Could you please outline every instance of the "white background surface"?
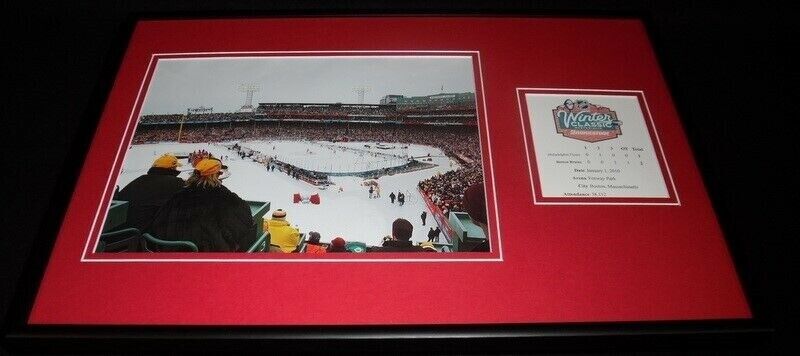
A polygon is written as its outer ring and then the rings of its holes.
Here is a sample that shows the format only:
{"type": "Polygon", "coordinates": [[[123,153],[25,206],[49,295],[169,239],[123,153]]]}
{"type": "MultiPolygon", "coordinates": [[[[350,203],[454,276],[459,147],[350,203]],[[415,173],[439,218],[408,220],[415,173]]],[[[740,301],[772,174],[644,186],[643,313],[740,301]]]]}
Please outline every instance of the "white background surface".
{"type": "Polygon", "coordinates": [[[541,187],[542,197],[551,197],[668,198],[669,195],[644,118],[642,111],[636,96],[588,95],[564,94],[526,94],[526,99],[541,187]],[[567,99],[586,99],[592,104],[608,107],[617,114],[617,118],[621,121],[621,135],[613,139],[593,143],[565,137],[557,133],[552,111],[567,99]],[[586,169],[603,170],[602,173],[576,172],[576,169],[586,169]],[[606,180],[579,180],[575,177],[600,177],[606,180]],[[556,160],[580,161],[580,164],[565,163],[559,165],[556,160]],[[639,188],[609,188],[608,185],[623,186],[635,186],[639,188]],[[572,157],[554,156],[554,154],[573,153],[572,157]],[[630,148],[627,152],[620,150],[624,147],[630,148]],[[643,151],[633,151],[634,146],[643,151]],[[579,187],[580,183],[590,187],[579,187]],[[612,182],[608,177],[616,178],[612,182]],[[619,172],[611,171],[619,168],[619,172]]]}

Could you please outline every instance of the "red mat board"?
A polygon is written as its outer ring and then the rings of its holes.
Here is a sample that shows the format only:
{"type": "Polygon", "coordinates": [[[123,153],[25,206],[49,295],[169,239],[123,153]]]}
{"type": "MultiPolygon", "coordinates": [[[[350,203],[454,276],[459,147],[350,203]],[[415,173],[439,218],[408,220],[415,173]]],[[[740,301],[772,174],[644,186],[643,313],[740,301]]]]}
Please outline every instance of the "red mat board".
{"type": "MultiPolygon", "coordinates": [[[[107,102],[57,239],[31,314],[29,324],[106,325],[293,325],[476,324],[732,319],[752,317],[678,117],[642,23],[635,20],[521,18],[375,17],[371,18],[294,18],[239,20],[142,21],[137,25],[107,102]],[[442,254],[431,258],[389,253],[376,258],[346,257],[352,261],[216,253],[162,254],[150,261],[136,261],[137,256],[99,256],[88,252],[99,231],[97,218],[110,199],[112,179],[119,170],[156,59],[168,57],[303,55],[465,55],[473,59],[489,221],[491,252],[442,254]],[[641,114],[641,136],[649,142],[660,181],[646,197],[552,197],[553,184],[544,182],[536,152],[543,152],[531,114],[539,110],[527,95],[556,93],[597,104],[605,96],[632,97],[641,114]]],[[[621,138],[628,139],[635,119],[621,119],[621,138]]]]}

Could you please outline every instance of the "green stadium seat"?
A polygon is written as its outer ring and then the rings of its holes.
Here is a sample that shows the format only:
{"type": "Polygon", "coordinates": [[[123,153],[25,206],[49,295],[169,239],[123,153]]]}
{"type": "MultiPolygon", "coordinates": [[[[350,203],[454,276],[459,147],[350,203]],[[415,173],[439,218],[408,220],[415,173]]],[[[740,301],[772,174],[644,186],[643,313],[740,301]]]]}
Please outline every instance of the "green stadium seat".
{"type": "Polygon", "coordinates": [[[103,232],[109,232],[120,226],[126,222],[127,218],[127,213],[129,206],[129,201],[112,200],[110,204],[108,212],[103,227],[103,232]]]}
{"type": "Polygon", "coordinates": [[[248,253],[261,252],[268,252],[269,248],[270,236],[268,231],[264,231],[261,235],[251,247],[247,251],[248,253]]]}
{"type": "Polygon", "coordinates": [[[167,247],[171,249],[175,249],[182,252],[198,252],[199,250],[197,246],[193,242],[189,241],[168,241],[159,239],[155,237],[148,233],[141,234],[145,238],[147,250],[151,252],[155,252],[149,248],[151,244],[155,246],[162,247],[167,247]]]}
{"type": "Polygon", "coordinates": [[[452,250],[457,252],[470,251],[478,245],[486,241],[486,237],[482,229],[472,221],[471,217],[466,212],[458,212],[452,211],[449,215],[448,221],[452,229],[456,235],[452,239],[452,250]]]}
{"type": "Polygon", "coordinates": [[[246,201],[250,209],[254,222],[256,225],[256,235],[261,236],[263,229],[263,219],[265,215],[270,209],[270,202],[252,201],[246,201]]]}
{"type": "Polygon", "coordinates": [[[346,243],[345,248],[347,251],[357,253],[362,253],[367,252],[367,247],[366,243],[360,242],[352,241],[346,243]]]}
{"type": "Polygon", "coordinates": [[[139,252],[144,250],[144,243],[141,235],[141,231],[135,228],[127,228],[125,229],[102,233],[99,240],[96,252],[139,252]]]}
{"type": "Polygon", "coordinates": [[[303,253],[307,244],[306,237],[307,235],[304,233],[300,233],[299,238],[300,242],[296,248],[291,252],[294,253],[303,253]]]}

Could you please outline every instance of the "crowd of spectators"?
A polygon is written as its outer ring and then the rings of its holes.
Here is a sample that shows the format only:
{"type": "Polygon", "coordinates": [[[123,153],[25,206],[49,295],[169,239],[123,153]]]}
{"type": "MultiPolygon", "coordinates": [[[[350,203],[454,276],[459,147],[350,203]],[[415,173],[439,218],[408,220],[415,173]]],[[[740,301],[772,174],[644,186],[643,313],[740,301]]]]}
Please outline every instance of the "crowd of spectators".
{"type": "Polygon", "coordinates": [[[137,144],[161,142],[173,142],[177,141],[194,143],[205,142],[217,142],[246,139],[250,137],[249,132],[243,127],[226,125],[207,126],[209,127],[201,126],[185,125],[184,128],[160,126],[155,127],[149,126],[140,126],[133,138],[133,143],[137,144]]]}
{"type": "Polygon", "coordinates": [[[158,115],[143,115],[140,119],[139,123],[152,124],[162,124],[175,123],[179,123],[184,115],[180,114],[162,114],[158,115]]]}
{"type": "Polygon", "coordinates": [[[256,110],[256,114],[271,117],[280,118],[303,117],[336,117],[359,116],[388,117],[396,116],[397,112],[394,106],[378,105],[333,104],[260,104],[256,110]]]}
{"type": "Polygon", "coordinates": [[[147,124],[212,123],[271,119],[276,120],[307,119],[366,119],[371,118],[393,120],[401,120],[405,122],[417,122],[434,121],[438,123],[464,123],[469,120],[474,120],[476,115],[474,106],[457,106],[451,105],[420,107],[396,107],[392,105],[321,104],[260,104],[253,113],[243,112],[179,114],[143,115],[140,119],[140,123],[147,124]]]}
{"type": "Polygon", "coordinates": [[[481,164],[476,163],[471,163],[458,169],[441,174],[438,174],[428,179],[419,182],[419,188],[442,212],[446,216],[451,211],[464,211],[463,201],[464,195],[464,191],[470,186],[483,183],[483,176],[481,164]]]}
{"type": "Polygon", "coordinates": [[[427,104],[429,105],[399,105],[395,111],[406,114],[425,114],[429,113],[457,115],[475,114],[475,106],[470,104],[445,104],[433,105],[427,104]]]}
{"type": "Polygon", "coordinates": [[[140,123],[147,124],[172,124],[184,122],[185,123],[223,122],[249,120],[254,117],[254,113],[240,112],[232,112],[230,113],[202,113],[185,115],[181,114],[146,115],[143,115],[140,120],[140,123]]]}
{"type": "MultiPolygon", "coordinates": [[[[217,142],[238,140],[259,139],[279,140],[286,139],[341,142],[346,141],[385,142],[397,142],[426,145],[440,148],[447,154],[463,163],[480,162],[480,149],[477,126],[396,125],[374,124],[310,123],[286,122],[260,122],[251,124],[240,123],[208,126],[184,125],[181,131],[181,142],[217,142]]],[[[137,144],[151,142],[177,141],[178,127],[155,127],[143,126],[137,129],[133,142],[137,144]]]]}
{"type": "Polygon", "coordinates": [[[241,112],[236,112],[234,113],[211,113],[191,114],[187,116],[185,122],[224,122],[235,121],[248,120],[253,118],[253,113],[241,112]]]}
{"type": "Polygon", "coordinates": [[[436,124],[445,125],[449,124],[454,125],[477,125],[477,122],[474,116],[455,115],[451,117],[447,116],[419,115],[421,116],[407,116],[403,118],[402,123],[407,124],[436,124]]]}

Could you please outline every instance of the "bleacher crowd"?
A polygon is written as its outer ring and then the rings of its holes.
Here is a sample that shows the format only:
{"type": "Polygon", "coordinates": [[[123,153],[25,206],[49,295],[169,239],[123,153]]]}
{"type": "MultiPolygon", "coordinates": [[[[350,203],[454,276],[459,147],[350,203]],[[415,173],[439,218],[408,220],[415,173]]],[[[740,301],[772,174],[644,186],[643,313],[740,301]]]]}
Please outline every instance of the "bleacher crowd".
{"type": "Polygon", "coordinates": [[[182,122],[187,123],[223,122],[246,120],[253,118],[253,113],[244,113],[234,112],[232,113],[201,113],[184,115],[182,114],[145,115],[140,118],[140,123],[147,124],[173,124],[182,122]]]}
{"type": "Polygon", "coordinates": [[[482,165],[475,163],[471,163],[458,169],[441,174],[436,175],[428,179],[419,182],[419,187],[423,193],[427,195],[432,202],[447,216],[450,211],[464,211],[464,207],[462,203],[464,196],[464,191],[470,186],[483,183],[482,165]]]}
{"type": "Polygon", "coordinates": [[[326,104],[261,104],[256,110],[256,114],[274,118],[313,117],[332,117],[363,116],[386,117],[395,116],[396,110],[390,106],[368,105],[346,105],[326,104]]]}
{"type": "Polygon", "coordinates": [[[467,120],[475,120],[475,108],[471,106],[459,105],[445,105],[424,107],[412,106],[399,107],[383,105],[327,104],[260,104],[254,112],[200,113],[186,115],[180,114],[153,114],[140,116],[140,124],[212,123],[238,121],[261,120],[267,119],[280,120],[324,119],[369,118],[395,120],[401,120],[408,123],[414,123],[435,121],[440,124],[448,123],[450,124],[463,123],[467,120]]]}
{"type": "MultiPolygon", "coordinates": [[[[239,123],[203,126],[184,126],[181,131],[181,142],[216,142],[259,139],[284,140],[331,141],[396,142],[436,146],[460,161],[480,161],[480,149],[477,128],[473,126],[392,125],[360,123],[356,124],[328,123],[270,122],[259,122],[250,124],[239,123]]],[[[136,144],[152,142],[176,141],[179,129],[173,127],[140,126],[132,142],[136,144]]]]}

